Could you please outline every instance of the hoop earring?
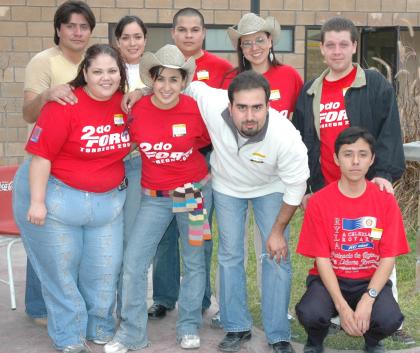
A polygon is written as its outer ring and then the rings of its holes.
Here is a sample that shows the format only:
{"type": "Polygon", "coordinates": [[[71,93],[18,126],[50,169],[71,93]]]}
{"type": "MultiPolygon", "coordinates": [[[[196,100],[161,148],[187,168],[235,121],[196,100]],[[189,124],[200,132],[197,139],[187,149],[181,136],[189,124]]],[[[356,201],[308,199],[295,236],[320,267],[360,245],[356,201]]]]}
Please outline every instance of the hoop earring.
{"type": "Polygon", "coordinates": [[[242,61],[244,69],[246,69],[246,67],[245,58],[243,54],[242,57],[242,61]]]}

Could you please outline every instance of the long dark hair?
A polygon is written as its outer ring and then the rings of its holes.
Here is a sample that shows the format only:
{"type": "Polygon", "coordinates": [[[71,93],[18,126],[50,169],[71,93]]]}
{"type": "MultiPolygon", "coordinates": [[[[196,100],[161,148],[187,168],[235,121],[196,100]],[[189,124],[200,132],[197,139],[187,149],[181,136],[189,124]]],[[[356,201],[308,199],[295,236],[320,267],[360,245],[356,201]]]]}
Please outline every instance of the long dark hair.
{"type": "Polygon", "coordinates": [[[120,92],[124,93],[126,88],[127,82],[126,71],[123,60],[118,51],[109,45],[107,44],[95,44],[90,47],[86,50],[85,56],[83,60],[80,64],[78,69],[78,73],[75,79],[68,83],[72,86],[76,88],[85,86],[87,83],[84,76],[84,70],[86,71],[91,65],[92,61],[102,54],[107,55],[113,58],[116,62],[120,72],[121,80],[118,89],[120,92]]]}
{"type": "Polygon", "coordinates": [[[144,38],[148,37],[147,36],[147,29],[143,21],[138,17],[134,15],[128,15],[123,17],[122,17],[117,24],[114,31],[115,36],[117,40],[119,40],[124,30],[125,26],[129,24],[134,22],[138,24],[141,29],[143,33],[144,38]]]}
{"type": "MultiPolygon", "coordinates": [[[[252,70],[252,66],[250,62],[246,59],[243,53],[241,46],[241,37],[238,38],[237,49],[238,65],[236,69],[239,73],[240,73],[247,70],[252,70]]],[[[269,61],[270,67],[282,65],[276,58],[274,54],[273,46],[274,46],[273,42],[272,41],[272,45],[269,51],[268,59],[269,61]],[[272,56],[273,59],[269,58],[272,56]]],[[[271,34],[267,32],[263,32],[267,35],[267,39],[270,35],[271,34]]]]}

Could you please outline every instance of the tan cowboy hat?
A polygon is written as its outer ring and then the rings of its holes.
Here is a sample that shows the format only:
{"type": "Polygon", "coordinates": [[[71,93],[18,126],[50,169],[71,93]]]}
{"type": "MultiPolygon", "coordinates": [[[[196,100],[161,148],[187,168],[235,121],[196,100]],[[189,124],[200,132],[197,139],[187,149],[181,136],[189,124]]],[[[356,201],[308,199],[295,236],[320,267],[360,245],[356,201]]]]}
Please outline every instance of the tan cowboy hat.
{"type": "Polygon", "coordinates": [[[265,19],[262,18],[253,13],[248,13],[244,15],[236,26],[229,27],[227,31],[231,41],[234,48],[237,48],[238,40],[241,36],[252,34],[259,32],[266,32],[270,33],[272,37],[273,43],[277,43],[280,38],[281,27],[276,18],[272,17],[268,17],[265,19]]]}
{"type": "Polygon", "coordinates": [[[195,67],[195,61],[194,57],[190,57],[186,61],[184,56],[180,50],[174,45],[167,44],[158,50],[155,54],[148,52],[144,53],[140,61],[140,76],[143,83],[147,86],[151,88],[153,85],[154,80],[152,78],[149,71],[153,67],[158,66],[162,66],[168,68],[178,69],[182,69],[187,72],[186,85],[190,83],[194,75],[195,67]]]}

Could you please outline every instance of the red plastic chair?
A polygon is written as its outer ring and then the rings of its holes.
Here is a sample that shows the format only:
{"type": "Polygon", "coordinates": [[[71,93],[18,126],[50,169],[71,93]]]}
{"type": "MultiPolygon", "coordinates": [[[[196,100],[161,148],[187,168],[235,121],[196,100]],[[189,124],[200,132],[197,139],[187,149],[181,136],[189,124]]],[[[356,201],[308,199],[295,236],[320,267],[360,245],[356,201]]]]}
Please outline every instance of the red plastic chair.
{"type": "Polygon", "coordinates": [[[16,310],[16,301],[13,274],[11,249],[14,244],[21,241],[20,236],[20,232],[14,220],[12,206],[12,197],[13,179],[18,167],[16,164],[11,166],[0,166],[0,237],[4,238],[0,240],[0,244],[7,243],[7,256],[8,280],[0,279],[0,282],[7,284],[10,290],[11,304],[11,309],[16,310]]]}

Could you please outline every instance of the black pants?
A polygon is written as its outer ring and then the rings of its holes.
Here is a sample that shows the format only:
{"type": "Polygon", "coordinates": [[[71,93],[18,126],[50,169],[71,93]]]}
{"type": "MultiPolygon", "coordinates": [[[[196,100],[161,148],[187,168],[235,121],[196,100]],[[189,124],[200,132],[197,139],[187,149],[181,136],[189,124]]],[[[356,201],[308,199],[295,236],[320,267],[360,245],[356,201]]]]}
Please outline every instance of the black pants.
{"type": "MultiPolygon", "coordinates": [[[[308,335],[308,344],[314,346],[321,346],[328,333],[331,318],[336,317],[338,313],[332,300],[320,277],[309,275],[307,278],[307,290],[295,308],[297,316],[308,335]]],[[[364,335],[366,345],[371,346],[377,345],[379,341],[390,335],[399,328],[404,318],[397,303],[392,294],[392,282],[388,281],[374,302],[371,315],[370,328],[364,335]]],[[[343,297],[354,311],[362,295],[365,293],[370,280],[355,280],[339,278],[339,284],[343,297]]]]}

